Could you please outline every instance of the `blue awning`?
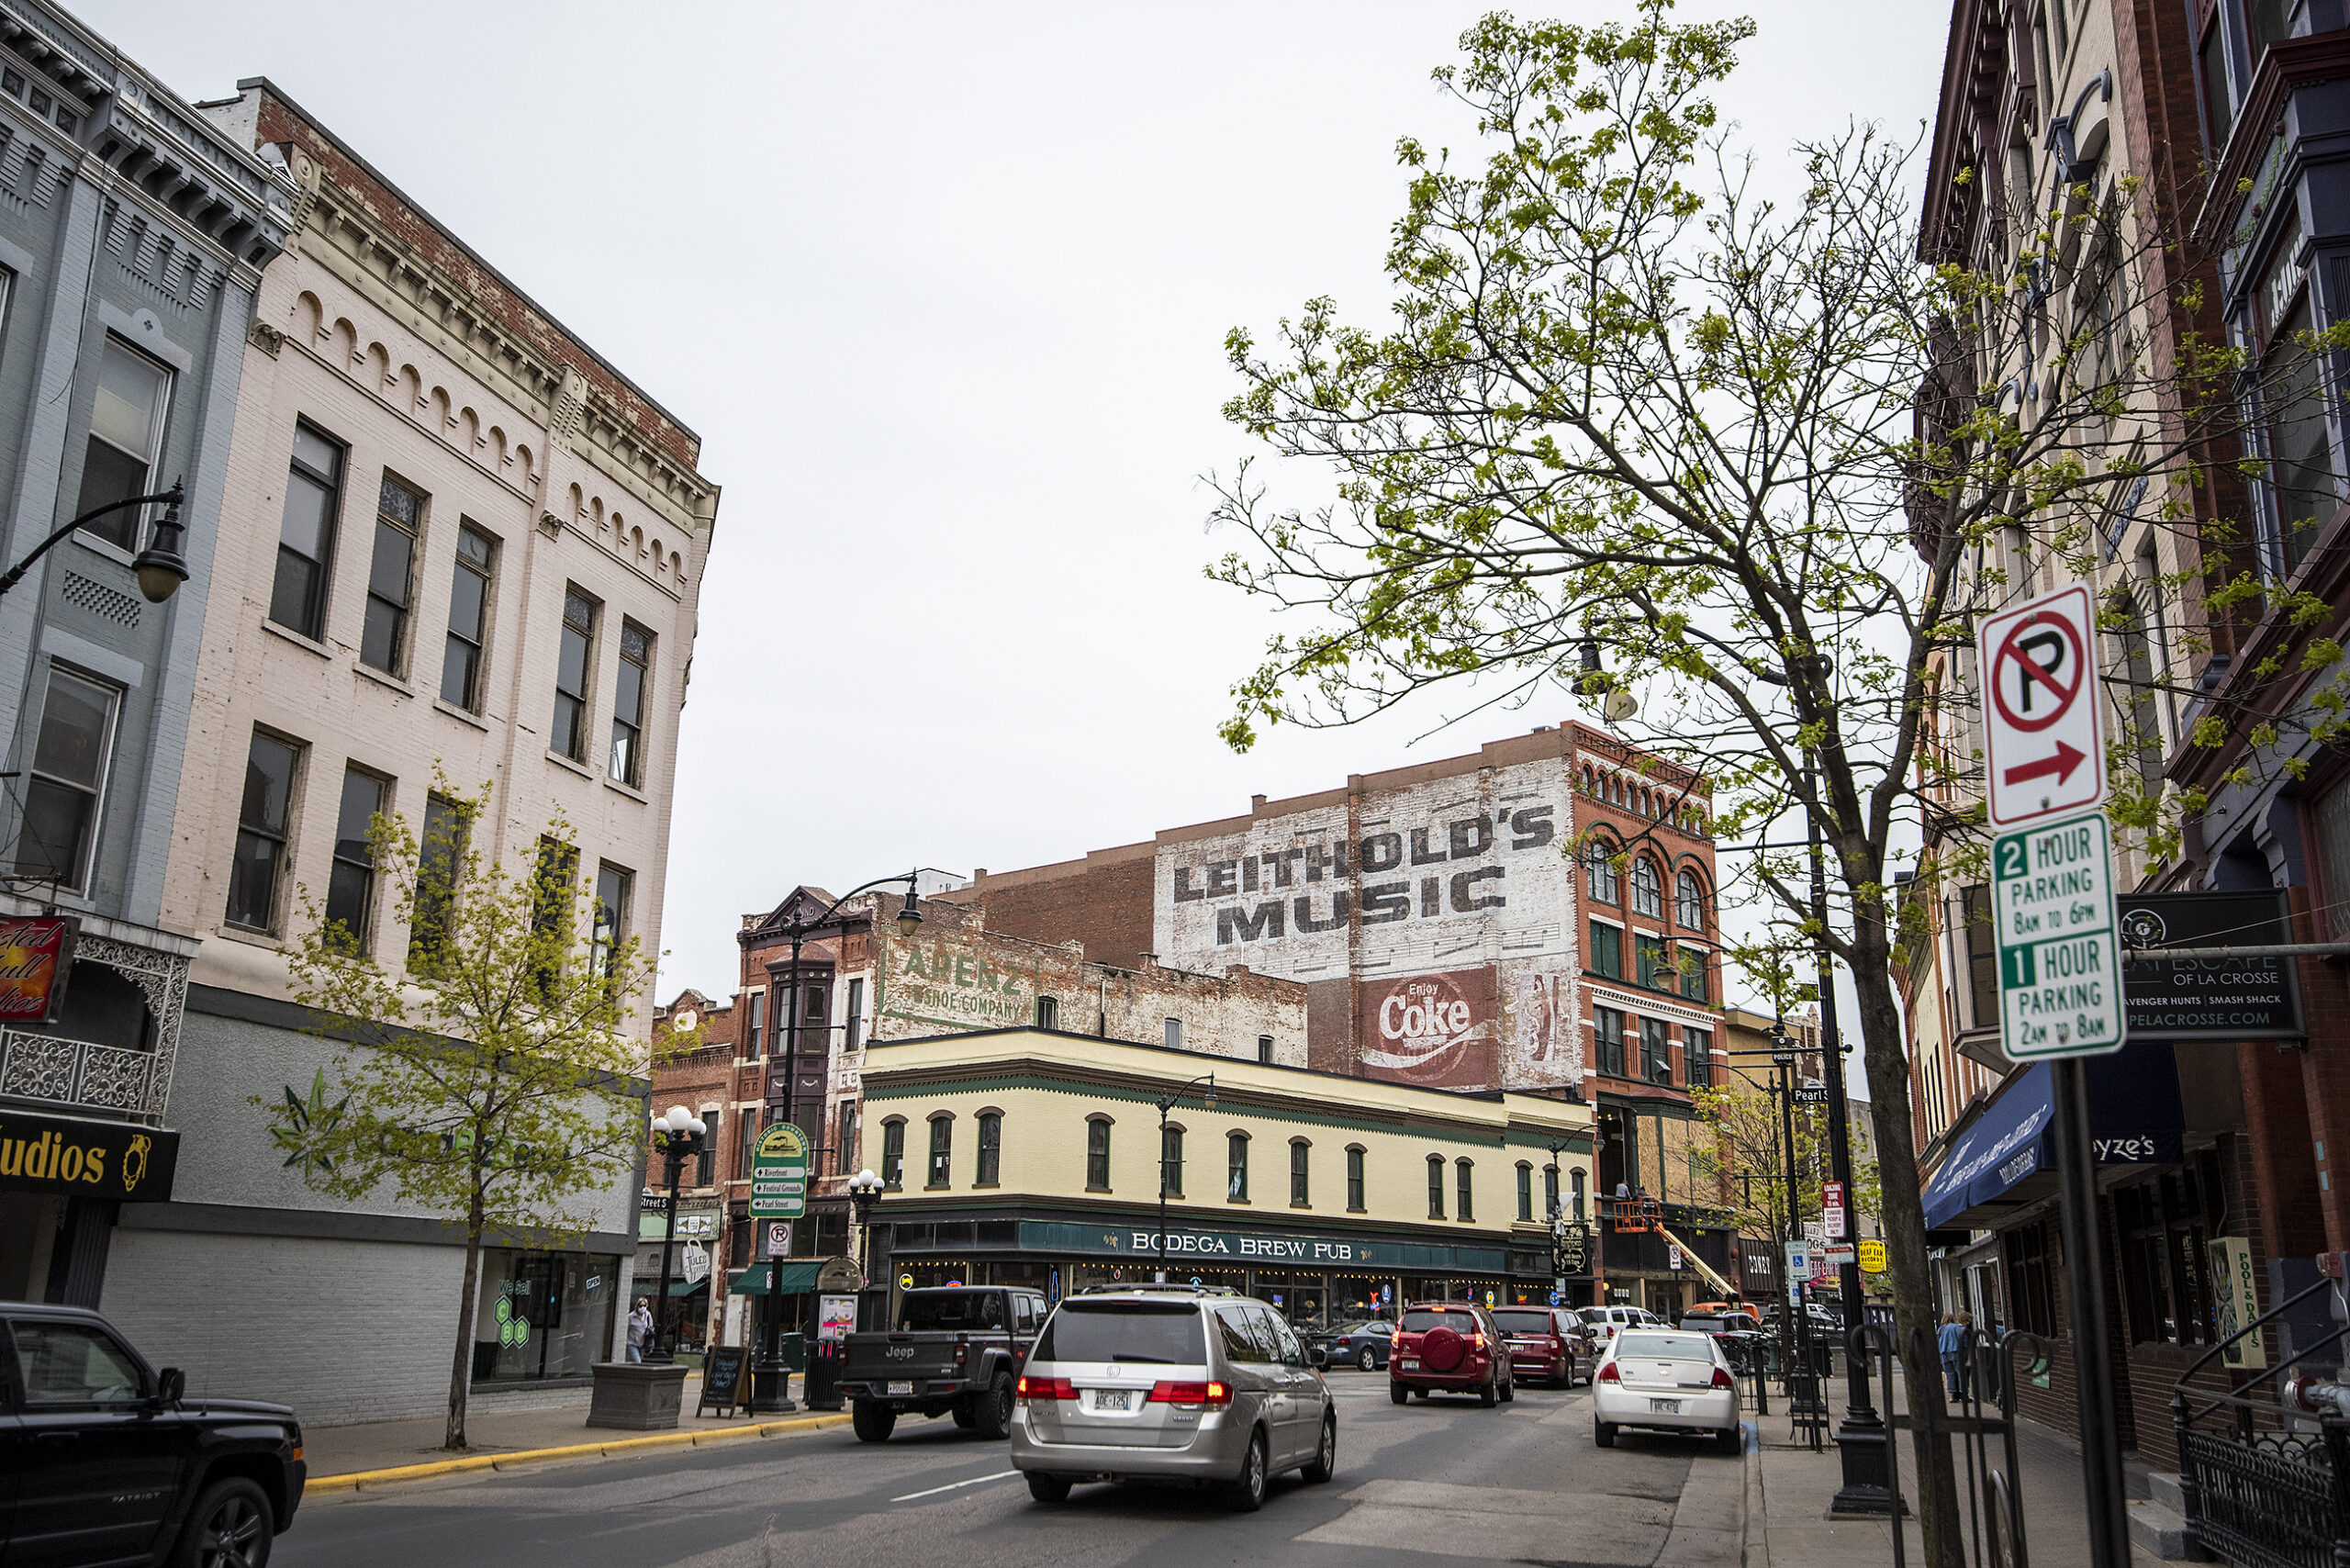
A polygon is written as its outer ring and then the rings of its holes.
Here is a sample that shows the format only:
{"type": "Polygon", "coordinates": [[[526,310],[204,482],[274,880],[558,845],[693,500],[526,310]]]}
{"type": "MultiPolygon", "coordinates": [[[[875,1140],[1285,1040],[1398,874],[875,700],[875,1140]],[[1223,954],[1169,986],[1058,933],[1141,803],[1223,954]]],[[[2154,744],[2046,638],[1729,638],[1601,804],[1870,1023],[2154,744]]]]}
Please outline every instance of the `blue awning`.
{"type": "MultiPolygon", "coordinates": [[[[2046,1197],[2053,1191],[2053,1154],[2048,1139],[2053,1106],[2051,1065],[2038,1062],[2011,1078],[1957,1139],[1921,1194],[1927,1227],[1989,1228],[2003,1213],[2046,1197]]],[[[2087,1078],[2095,1159],[2098,1164],[2174,1164],[2181,1161],[2183,1114],[2172,1047],[2165,1042],[2128,1044],[2117,1054],[2088,1058],[2087,1078]]]]}

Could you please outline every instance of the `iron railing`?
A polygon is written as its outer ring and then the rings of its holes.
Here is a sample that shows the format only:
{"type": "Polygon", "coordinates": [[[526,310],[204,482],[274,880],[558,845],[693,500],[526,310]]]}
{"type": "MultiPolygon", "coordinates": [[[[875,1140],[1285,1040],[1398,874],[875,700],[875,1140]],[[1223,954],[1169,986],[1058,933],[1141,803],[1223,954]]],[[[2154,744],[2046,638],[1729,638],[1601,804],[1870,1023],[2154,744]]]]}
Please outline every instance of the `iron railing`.
{"type": "MultiPolygon", "coordinates": [[[[2033,1334],[2011,1330],[1996,1338],[1981,1329],[1967,1328],[1959,1355],[1959,1394],[1943,1404],[1940,1417],[1924,1417],[1926,1427],[1961,1440],[1973,1568],[2030,1568],[2021,1493],[2016,1407],[2019,1371],[2034,1372],[2047,1365],[2047,1343],[2033,1334]]],[[[1921,1423],[1913,1411],[1896,1410],[1897,1387],[1908,1393],[1906,1383],[1897,1383],[1895,1333],[1873,1321],[1851,1332],[1847,1353],[1875,1358],[1888,1428],[1904,1432],[1921,1423]]],[[[1899,1442],[1886,1441],[1888,1484],[1897,1522],[1891,1532],[1894,1568],[1906,1568],[1905,1533],[1897,1521],[1909,1511],[1902,1494],[1899,1442]]],[[[1911,1364],[1933,1367],[1947,1376],[1939,1350],[1921,1329],[1912,1328],[1908,1336],[1911,1364]]]]}
{"type": "Polygon", "coordinates": [[[0,1029],[0,1099],[21,1100],[143,1119],[160,1119],[163,1111],[154,1053],[9,1029],[0,1029]]]}

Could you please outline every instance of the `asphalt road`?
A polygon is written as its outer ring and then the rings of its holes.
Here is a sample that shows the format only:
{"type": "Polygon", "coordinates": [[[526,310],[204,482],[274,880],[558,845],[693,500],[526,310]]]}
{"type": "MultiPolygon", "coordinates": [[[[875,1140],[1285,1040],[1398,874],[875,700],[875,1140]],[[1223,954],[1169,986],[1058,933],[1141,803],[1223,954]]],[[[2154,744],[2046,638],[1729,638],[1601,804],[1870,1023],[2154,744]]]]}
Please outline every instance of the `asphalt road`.
{"type": "Polygon", "coordinates": [[[1339,1473],[1323,1486],[1280,1477],[1259,1514],[1232,1514],[1214,1491],[1168,1485],[1081,1486],[1060,1506],[1036,1505],[1008,1462],[1006,1446],[957,1430],[949,1419],[902,1422],[886,1445],[858,1444],[845,1427],[790,1437],[488,1472],[307,1500],[273,1559],[279,1568],[447,1568],[475,1563],[583,1568],[775,1568],[801,1563],[833,1568],[1124,1563],[1188,1568],[1227,1562],[1361,1565],[1459,1560],[1706,1568],[1736,1564],[1744,1467],[1699,1440],[1624,1434],[1614,1450],[1594,1446],[1588,1393],[1520,1389],[1516,1402],[1492,1409],[1448,1396],[1393,1406],[1383,1374],[1330,1373],[1339,1402],[1339,1473]]]}

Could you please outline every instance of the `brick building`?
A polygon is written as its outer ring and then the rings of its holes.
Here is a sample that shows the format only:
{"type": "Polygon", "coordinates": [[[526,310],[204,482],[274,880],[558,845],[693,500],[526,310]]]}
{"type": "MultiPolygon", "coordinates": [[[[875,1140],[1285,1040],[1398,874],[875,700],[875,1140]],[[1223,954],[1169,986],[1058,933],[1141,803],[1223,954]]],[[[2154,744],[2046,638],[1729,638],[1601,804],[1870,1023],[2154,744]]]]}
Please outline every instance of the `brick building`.
{"type": "Polygon", "coordinates": [[[1476,753],[1349,778],[1344,787],[1273,802],[1257,796],[1248,814],[1158,831],[1152,838],[1024,870],[977,873],[970,887],[941,897],[985,909],[989,927],[1045,942],[1073,940],[1116,961],[1212,969],[1237,962],[1300,983],[1307,998],[1306,1067],[1431,1087],[1550,1093],[1593,1103],[1599,1129],[1594,1216],[1606,1218],[1599,1273],[1609,1296],[1668,1310],[1697,1282],[1669,1269],[1669,1240],[1598,1213],[1617,1193],[1657,1198],[1681,1234],[1724,1226],[1720,1182],[1697,1157],[1687,1090],[1718,1072],[1721,987],[1710,790],[1703,778],[1634,749],[1596,727],[1576,722],[1485,745],[1476,753]]]}

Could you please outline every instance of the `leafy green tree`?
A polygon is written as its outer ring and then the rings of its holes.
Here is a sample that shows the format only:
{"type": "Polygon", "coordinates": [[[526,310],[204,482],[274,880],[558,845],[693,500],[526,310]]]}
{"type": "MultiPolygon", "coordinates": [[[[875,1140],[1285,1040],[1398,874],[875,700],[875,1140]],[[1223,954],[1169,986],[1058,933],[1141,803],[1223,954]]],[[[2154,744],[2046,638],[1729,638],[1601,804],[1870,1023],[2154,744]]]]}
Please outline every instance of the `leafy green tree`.
{"type": "Polygon", "coordinates": [[[625,1036],[636,998],[650,985],[652,965],[632,936],[615,941],[596,923],[592,886],[580,881],[567,823],[554,821],[533,858],[516,868],[473,845],[469,830],[489,798],[487,787],[418,840],[403,818],[375,818],[368,839],[374,865],[389,879],[390,926],[411,933],[404,966],[381,963],[303,889],[303,933],[289,952],[291,992],[311,1014],[308,1032],[338,1047],[306,1103],[289,1092],[274,1106],[274,1136],[313,1188],[344,1202],[386,1202],[441,1216],[464,1234],[464,1261],[450,1377],[444,1448],[464,1450],[481,1254],[488,1244],[565,1245],[593,1228],[601,1199],[632,1179],[643,1145],[648,1047],[625,1036]]]}

